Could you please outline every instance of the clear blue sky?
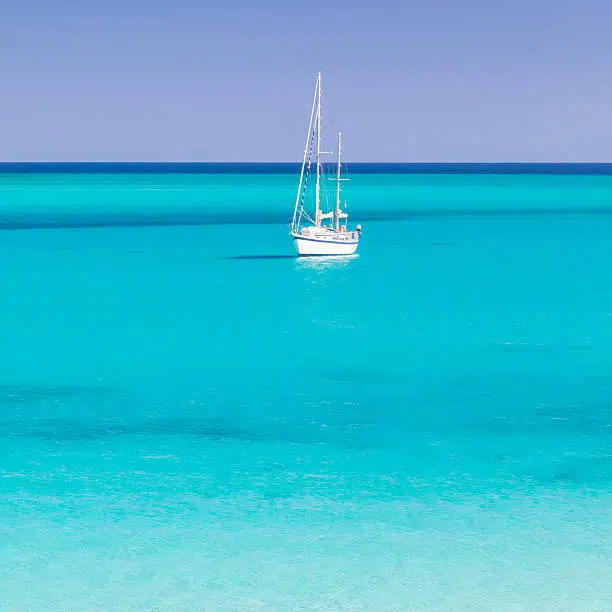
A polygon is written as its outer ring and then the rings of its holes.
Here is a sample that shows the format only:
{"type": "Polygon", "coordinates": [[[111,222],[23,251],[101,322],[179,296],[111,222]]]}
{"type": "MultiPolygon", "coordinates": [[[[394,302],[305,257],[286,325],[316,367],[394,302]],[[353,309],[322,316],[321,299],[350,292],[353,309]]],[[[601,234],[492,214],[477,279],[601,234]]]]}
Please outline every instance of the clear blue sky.
{"type": "Polygon", "coordinates": [[[0,0],[0,160],[129,160],[274,161],[297,160],[301,155],[316,70],[323,69],[326,122],[330,130],[343,129],[347,159],[355,161],[612,161],[612,2],[608,0],[359,0],[349,1],[203,0],[0,0]]]}

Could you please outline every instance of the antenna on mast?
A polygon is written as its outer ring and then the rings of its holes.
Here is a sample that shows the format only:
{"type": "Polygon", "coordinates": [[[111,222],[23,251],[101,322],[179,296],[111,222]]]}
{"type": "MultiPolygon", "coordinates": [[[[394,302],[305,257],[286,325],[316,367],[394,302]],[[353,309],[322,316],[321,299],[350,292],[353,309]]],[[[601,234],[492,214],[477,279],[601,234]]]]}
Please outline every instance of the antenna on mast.
{"type": "Polygon", "coordinates": [[[321,166],[320,162],[321,150],[321,73],[319,70],[317,80],[317,100],[316,123],[317,135],[316,158],[316,184],[315,207],[315,225],[319,226],[321,222],[320,215],[320,184],[321,166]]]}

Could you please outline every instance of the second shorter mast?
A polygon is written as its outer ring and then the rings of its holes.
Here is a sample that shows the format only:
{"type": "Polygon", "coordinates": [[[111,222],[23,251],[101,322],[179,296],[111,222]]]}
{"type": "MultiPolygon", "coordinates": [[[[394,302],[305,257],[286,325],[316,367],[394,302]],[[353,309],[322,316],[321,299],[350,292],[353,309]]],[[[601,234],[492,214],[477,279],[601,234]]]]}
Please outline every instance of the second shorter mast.
{"type": "Polygon", "coordinates": [[[340,179],[341,171],[341,147],[342,145],[341,134],[339,131],[338,136],[338,147],[337,168],[337,172],[336,205],[336,209],[335,213],[336,221],[336,231],[339,231],[341,210],[340,205],[340,197],[341,189],[340,185],[341,177],[340,179]]]}

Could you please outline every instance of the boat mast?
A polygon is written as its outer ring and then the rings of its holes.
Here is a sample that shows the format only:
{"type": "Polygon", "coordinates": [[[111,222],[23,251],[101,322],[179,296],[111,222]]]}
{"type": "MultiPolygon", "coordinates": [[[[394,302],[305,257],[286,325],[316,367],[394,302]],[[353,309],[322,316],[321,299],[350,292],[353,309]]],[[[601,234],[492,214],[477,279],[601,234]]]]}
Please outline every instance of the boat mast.
{"type": "Polygon", "coordinates": [[[336,231],[339,231],[341,209],[340,208],[340,185],[341,177],[340,179],[341,169],[341,149],[342,143],[341,138],[341,134],[339,131],[338,136],[338,149],[337,170],[337,174],[336,205],[336,231]]]}
{"type": "Polygon", "coordinates": [[[317,89],[318,94],[317,101],[317,138],[316,161],[316,186],[315,209],[315,225],[319,226],[321,221],[320,218],[320,179],[321,169],[320,158],[321,152],[320,148],[321,142],[321,72],[318,72],[317,89]]]}
{"type": "Polygon", "coordinates": [[[304,152],[303,159],[297,193],[292,222],[291,229],[295,230],[296,220],[299,204],[300,206],[300,197],[302,190],[304,174],[308,155],[309,144],[311,139],[313,125],[313,121],[315,110],[319,80],[318,78],[313,98],[308,130],[304,152]]]}

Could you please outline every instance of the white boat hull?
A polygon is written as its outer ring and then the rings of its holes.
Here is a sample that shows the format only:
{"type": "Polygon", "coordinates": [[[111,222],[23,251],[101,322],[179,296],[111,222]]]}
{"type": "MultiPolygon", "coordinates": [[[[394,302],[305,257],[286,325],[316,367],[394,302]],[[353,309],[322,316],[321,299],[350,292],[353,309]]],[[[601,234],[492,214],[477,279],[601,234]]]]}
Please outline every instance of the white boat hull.
{"type": "Polygon", "coordinates": [[[358,239],[339,239],[329,238],[311,237],[295,234],[293,236],[297,252],[299,256],[334,256],[351,255],[356,253],[358,246],[358,239]]]}

